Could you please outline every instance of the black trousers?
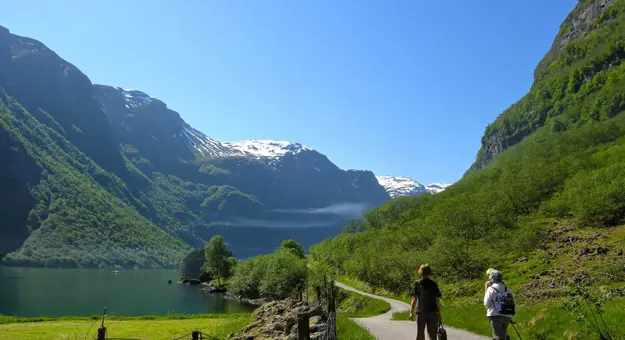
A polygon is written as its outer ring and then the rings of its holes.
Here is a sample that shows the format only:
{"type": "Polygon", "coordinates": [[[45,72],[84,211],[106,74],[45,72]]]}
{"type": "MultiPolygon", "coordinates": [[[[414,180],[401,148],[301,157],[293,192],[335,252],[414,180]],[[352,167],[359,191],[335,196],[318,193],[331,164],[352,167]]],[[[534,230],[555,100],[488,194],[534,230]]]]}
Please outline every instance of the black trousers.
{"type": "Polygon", "coordinates": [[[437,331],[440,320],[439,313],[437,312],[431,312],[429,313],[421,313],[417,314],[417,335],[416,340],[425,340],[425,332],[426,328],[430,340],[437,340],[437,331]]]}

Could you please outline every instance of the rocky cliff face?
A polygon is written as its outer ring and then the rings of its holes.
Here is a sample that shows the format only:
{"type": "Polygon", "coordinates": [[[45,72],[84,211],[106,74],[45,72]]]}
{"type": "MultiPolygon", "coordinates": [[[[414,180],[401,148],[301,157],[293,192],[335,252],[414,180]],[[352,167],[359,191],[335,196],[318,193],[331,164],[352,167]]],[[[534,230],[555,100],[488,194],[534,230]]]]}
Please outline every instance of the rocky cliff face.
{"type": "Polygon", "coordinates": [[[541,73],[545,72],[551,63],[556,60],[562,50],[572,41],[582,38],[591,32],[594,29],[593,22],[603,14],[609,7],[617,2],[617,0],[581,0],[574,10],[570,13],[560,27],[560,32],[556,37],[550,49],[538,65],[535,71],[535,76],[539,76],[541,73]]]}
{"type": "MultiPolygon", "coordinates": [[[[471,167],[469,171],[483,168],[494,158],[508,148],[520,142],[525,137],[544,125],[553,117],[560,115],[566,108],[566,104],[558,97],[562,96],[542,85],[554,82],[545,78],[551,77],[550,67],[562,54],[572,42],[578,42],[596,30],[605,27],[618,13],[623,3],[618,0],[581,0],[561,25],[560,30],[548,52],[538,65],[535,71],[535,81],[529,94],[506,110],[496,121],[487,128],[482,140],[482,145],[477,155],[475,163],[471,167]],[[550,99],[555,99],[552,104],[546,104],[550,99]]],[[[567,83],[556,85],[566,89],[567,83]]],[[[591,79],[594,74],[588,74],[584,78],[591,79]]]]}

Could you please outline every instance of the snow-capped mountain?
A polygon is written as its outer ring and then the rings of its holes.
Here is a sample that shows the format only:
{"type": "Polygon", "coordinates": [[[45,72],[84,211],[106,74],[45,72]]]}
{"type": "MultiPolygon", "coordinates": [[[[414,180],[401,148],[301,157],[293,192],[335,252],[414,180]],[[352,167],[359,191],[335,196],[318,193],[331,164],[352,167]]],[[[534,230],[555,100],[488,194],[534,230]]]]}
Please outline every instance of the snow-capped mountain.
{"type": "Polygon", "coordinates": [[[224,142],[223,145],[246,154],[252,155],[258,158],[271,157],[280,157],[289,154],[297,154],[304,151],[312,151],[313,149],[298,143],[287,141],[263,140],[244,140],[246,141],[232,142],[224,142]]]}
{"type": "Polygon", "coordinates": [[[425,186],[425,187],[427,191],[433,194],[435,194],[439,193],[443,191],[448,187],[450,186],[450,184],[434,183],[430,184],[425,186]]]}
{"type": "Polygon", "coordinates": [[[391,198],[402,196],[417,196],[426,193],[436,194],[442,192],[449,186],[448,184],[434,183],[425,186],[408,177],[394,176],[376,176],[377,179],[380,185],[384,187],[391,198]]]}
{"type": "Polygon", "coordinates": [[[212,159],[217,158],[244,156],[249,155],[245,152],[238,149],[212,139],[184,122],[179,136],[183,136],[188,144],[201,153],[203,157],[212,159]]]}

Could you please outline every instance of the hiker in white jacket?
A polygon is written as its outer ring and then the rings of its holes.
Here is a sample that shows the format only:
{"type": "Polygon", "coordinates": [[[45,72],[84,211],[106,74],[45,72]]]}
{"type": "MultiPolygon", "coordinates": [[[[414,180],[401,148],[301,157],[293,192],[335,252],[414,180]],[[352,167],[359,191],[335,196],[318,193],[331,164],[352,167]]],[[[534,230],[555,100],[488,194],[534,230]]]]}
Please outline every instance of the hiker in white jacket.
{"type": "Polygon", "coordinates": [[[484,305],[487,309],[487,316],[490,321],[491,329],[493,334],[494,340],[504,340],[508,339],[507,334],[507,330],[513,315],[505,315],[498,312],[496,303],[500,294],[506,292],[512,295],[512,292],[506,287],[502,281],[502,273],[497,270],[489,270],[488,274],[490,279],[486,284],[486,290],[484,298],[484,305]]]}

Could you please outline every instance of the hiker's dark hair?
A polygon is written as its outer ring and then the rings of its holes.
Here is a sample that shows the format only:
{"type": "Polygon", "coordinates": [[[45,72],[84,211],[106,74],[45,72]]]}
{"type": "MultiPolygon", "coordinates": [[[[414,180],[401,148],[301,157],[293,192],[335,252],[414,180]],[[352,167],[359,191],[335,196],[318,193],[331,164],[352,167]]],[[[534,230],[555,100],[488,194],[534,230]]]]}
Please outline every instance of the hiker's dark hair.
{"type": "Polygon", "coordinates": [[[430,276],[434,273],[433,272],[429,264],[426,263],[426,264],[421,265],[418,271],[418,274],[421,276],[430,276]]]}

